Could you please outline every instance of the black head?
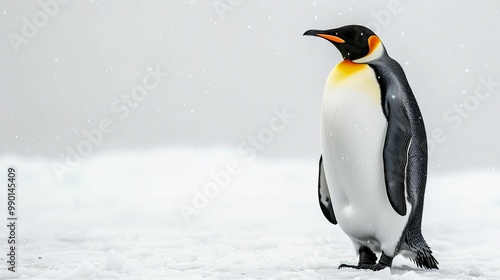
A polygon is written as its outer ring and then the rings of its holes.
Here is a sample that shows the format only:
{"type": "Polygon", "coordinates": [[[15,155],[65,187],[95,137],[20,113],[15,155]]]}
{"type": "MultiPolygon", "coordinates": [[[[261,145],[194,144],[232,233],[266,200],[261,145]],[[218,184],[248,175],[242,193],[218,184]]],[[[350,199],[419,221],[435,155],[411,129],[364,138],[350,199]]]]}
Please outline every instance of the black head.
{"type": "Polygon", "coordinates": [[[375,33],[366,27],[358,25],[349,25],[338,28],[327,30],[309,30],[303,34],[306,35],[321,37],[331,42],[340,52],[344,59],[355,60],[362,58],[368,55],[380,42],[375,33]]]}

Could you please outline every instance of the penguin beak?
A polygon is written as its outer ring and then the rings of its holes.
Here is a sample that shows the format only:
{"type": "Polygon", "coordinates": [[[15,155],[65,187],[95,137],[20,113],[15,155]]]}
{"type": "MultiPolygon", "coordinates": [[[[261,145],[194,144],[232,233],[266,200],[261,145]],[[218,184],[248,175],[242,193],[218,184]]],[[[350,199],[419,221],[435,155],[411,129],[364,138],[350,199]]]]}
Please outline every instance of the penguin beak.
{"type": "Polygon", "coordinates": [[[325,32],[321,30],[308,30],[302,35],[307,36],[316,36],[321,37],[335,43],[344,43],[345,41],[341,38],[333,35],[325,34],[325,32]]]}

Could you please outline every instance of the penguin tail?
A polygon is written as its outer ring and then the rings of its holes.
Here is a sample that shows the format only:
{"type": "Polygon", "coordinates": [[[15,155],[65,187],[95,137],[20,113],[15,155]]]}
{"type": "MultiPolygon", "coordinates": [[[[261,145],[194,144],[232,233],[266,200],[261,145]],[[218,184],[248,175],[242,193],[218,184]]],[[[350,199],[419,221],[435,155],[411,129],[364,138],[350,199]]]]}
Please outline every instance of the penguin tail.
{"type": "Polygon", "coordinates": [[[420,268],[431,269],[439,269],[438,266],[438,262],[434,257],[430,248],[426,243],[424,247],[424,248],[420,249],[420,248],[416,250],[416,256],[412,259],[416,265],[420,268]]]}
{"type": "Polygon", "coordinates": [[[401,253],[406,257],[412,260],[419,268],[432,269],[439,269],[438,266],[439,262],[436,260],[432,254],[433,253],[431,249],[426,242],[421,234],[417,232],[416,234],[410,235],[407,234],[401,247],[401,253]]]}

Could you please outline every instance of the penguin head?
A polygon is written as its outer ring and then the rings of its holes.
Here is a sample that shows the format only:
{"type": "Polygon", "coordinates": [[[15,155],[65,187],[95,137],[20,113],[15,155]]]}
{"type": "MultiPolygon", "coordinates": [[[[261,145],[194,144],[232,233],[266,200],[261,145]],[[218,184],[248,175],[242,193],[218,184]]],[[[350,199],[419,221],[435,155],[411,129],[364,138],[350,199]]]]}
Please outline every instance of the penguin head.
{"type": "Polygon", "coordinates": [[[304,35],[321,37],[329,41],[338,49],[345,60],[350,60],[356,63],[365,63],[376,59],[386,54],[384,47],[377,35],[373,31],[366,27],[358,25],[349,25],[338,28],[327,30],[309,30],[304,33],[304,35]]]}

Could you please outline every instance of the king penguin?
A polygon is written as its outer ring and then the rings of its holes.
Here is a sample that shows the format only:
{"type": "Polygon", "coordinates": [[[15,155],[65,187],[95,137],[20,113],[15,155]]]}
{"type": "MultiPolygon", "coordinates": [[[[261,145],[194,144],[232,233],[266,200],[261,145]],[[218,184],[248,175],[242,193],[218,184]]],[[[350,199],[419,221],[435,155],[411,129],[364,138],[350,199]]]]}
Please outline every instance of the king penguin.
{"type": "Polygon", "coordinates": [[[347,267],[360,269],[381,270],[392,265],[393,258],[399,254],[411,259],[419,268],[436,269],[438,264],[422,235],[421,228],[428,156],[426,134],[422,116],[404,72],[400,64],[390,57],[378,36],[364,26],[350,25],[330,30],[309,30],[303,35],[316,36],[328,40],[340,51],[343,59],[330,73],[327,79],[323,95],[321,117],[321,146],[322,154],[319,161],[318,195],[322,212],[331,223],[338,224],[351,240],[360,261],[357,265],[341,264],[339,268],[347,267]],[[375,253],[381,253],[379,261],[375,253]]]}

